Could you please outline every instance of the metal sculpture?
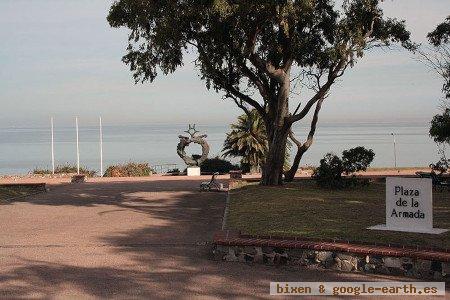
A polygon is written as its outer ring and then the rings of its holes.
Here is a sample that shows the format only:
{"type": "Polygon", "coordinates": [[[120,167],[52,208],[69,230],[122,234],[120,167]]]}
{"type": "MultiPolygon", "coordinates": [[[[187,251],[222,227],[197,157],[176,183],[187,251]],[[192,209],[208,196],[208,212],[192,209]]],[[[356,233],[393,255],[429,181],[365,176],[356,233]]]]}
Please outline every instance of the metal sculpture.
{"type": "Polygon", "coordinates": [[[200,166],[203,161],[206,160],[209,153],[209,146],[205,139],[208,135],[196,135],[199,131],[195,129],[195,124],[189,124],[188,130],[184,131],[190,135],[186,136],[179,135],[180,140],[177,146],[177,153],[189,167],[200,166]],[[202,155],[198,159],[195,155],[191,156],[188,156],[185,151],[185,147],[189,146],[190,143],[194,143],[199,144],[202,148],[202,155]]]}

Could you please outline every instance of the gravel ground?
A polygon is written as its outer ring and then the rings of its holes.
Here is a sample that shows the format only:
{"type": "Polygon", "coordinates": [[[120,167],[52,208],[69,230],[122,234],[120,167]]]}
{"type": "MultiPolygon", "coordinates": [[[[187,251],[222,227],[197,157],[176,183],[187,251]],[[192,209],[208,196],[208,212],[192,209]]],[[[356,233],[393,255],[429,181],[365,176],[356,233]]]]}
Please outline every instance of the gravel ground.
{"type": "Polygon", "coordinates": [[[399,280],[403,278],[340,273],[329,271],[297,269],[212,261],[209,257],[210,247],[209,242],[215,230],[220,229],[226,198],[224,193],[198,193],[199,180],[156,177],[141,179],[97,179],[87,183],[75,185],[52,183],[50,192],[21,199],[0,207],[0,298],[153,298],[269,298],[269,281],[370,281],[399,280]]]}

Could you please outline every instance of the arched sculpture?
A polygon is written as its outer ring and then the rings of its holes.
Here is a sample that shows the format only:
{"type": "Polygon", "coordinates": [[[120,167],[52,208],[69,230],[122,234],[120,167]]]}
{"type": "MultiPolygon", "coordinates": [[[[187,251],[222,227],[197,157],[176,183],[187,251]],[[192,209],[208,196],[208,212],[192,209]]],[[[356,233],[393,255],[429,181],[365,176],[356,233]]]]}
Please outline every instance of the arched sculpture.
{"type": "Polygon", "coordinates": [[[209,146],[205,139],[208,136],[206,135],[195,136],[198,132],[195,128],[195,124],[189,124],[189,129],[185,132],[189,134],[190,137],[179,135],[180,140],[177,146],[177,153],[189,167],[199,166],[205,160],[206,160],[209,153],[209,146]],[[202,155],[198,158],[196,158],[186,155],[185,148],[187,145],[188,147],[190,143],[194,143],[199,144],[202,148],[202,155]]]}

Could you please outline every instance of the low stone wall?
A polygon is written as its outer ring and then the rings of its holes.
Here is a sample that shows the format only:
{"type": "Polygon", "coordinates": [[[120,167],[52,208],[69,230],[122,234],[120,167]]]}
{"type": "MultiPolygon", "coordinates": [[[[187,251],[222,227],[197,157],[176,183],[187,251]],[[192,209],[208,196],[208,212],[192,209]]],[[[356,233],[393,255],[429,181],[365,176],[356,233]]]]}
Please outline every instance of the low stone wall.
{"type": "Polygon", "coordinates": [[[233,246],[216,244],[213,249],[214,259],[232,262],[253,263],[258,263],[270,265],[285,265],[311,267],[330,269],[348,272],[360,272],[390,275],[400,275],[422,279],[443,280],[450,280],[450,262],[444,262],[405,257],[394,257],[379,255],[365,255],[332,251],[320,251],[305,249],[295,249],[253,246],[233,246]]]}

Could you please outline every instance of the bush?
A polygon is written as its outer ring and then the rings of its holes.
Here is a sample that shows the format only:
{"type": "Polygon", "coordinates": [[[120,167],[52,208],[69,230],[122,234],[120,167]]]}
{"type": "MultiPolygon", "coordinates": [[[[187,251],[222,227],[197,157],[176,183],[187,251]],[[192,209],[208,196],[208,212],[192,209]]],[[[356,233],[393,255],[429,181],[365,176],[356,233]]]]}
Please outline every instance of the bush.
{"type": "Polygon", "coordinates": [[[104,174],[104,177],[137,177],[148,176],[155,172],[151,169],[151,168],[148,163],[137,163],[129,162],[131,163],[109,166],[107,169],[104,174]]]}
{"type": "Polygon", "coordinates": [[[44,169],[36,168],[32,171],[32,174],[37,175],[45,175],[52,174],[52,171],[48,169],[44,169]]]}
{"type": "Polygon", "coordinates": [[[334,188],[339,188],[343,187],[342,174],[344,170],[342,161],[339,157],[331,153],[329,153],[324,156],[324,158],[320,160],[320,165],[314,171],[312,176],[319,186],[323,187],[334,188]]]}
{"type": "Polygon", "coordinates": [[[349,174],[360,171],[366,171],[368,167],[374,159],[375,155],[374,151],[371,149],[367,149],[361,146],[346,150],[344,150],[342,154],[342,162],[345,174],[349,174]]]}
{"type": "Polygon", "coordinates": [[[218,172],[222,174],[225,173],[229,173],[230,170],[239,170],[239,166],[232,164],[230,161],[216,157],[217,158],[207,159],[202,163],[200,167],[202,172],[207,173],[213,173],[218,172]]]}
{"type": "Polygon", "coordinates": [[[167,174],[174,175],[180,175],[180,170],[177,168],[173,168],[175,169],[171,169],[167,171],[167,174]]]}
{"type": "Polygon", "coordinates": [[[320,160],[320,165],[314,171],[312,176],[319,186],[329,188],[340,188],[352,186],[369,184],[367,180],[355,178],[357,177],[353,173],[360,171],[366,171],[375,156],[373,150],[362,147],[358,147],[343,151],[342,159],[331,153],[326,154],[324,158],[320,160]],[[341,174],[352,175],[351,177],[343,178],[341,174]]]}
{"type": "MultiPolygon", "coordinates": [[[[59,165],[55,167],[55,174],[72,174],[77,173],[77,166],[75,165],[66,164],[64,165],[59,165]]],[[[85,167],[80,167],[80,174],[86,175],[87,176],[92,177],[96,175],[97,171],[91,170],[85,167]]],[[[32,173],[36,175],[45,175],[52,174],[52,171],[48,169],[43,169],[35,168],[32,173]]]]}

